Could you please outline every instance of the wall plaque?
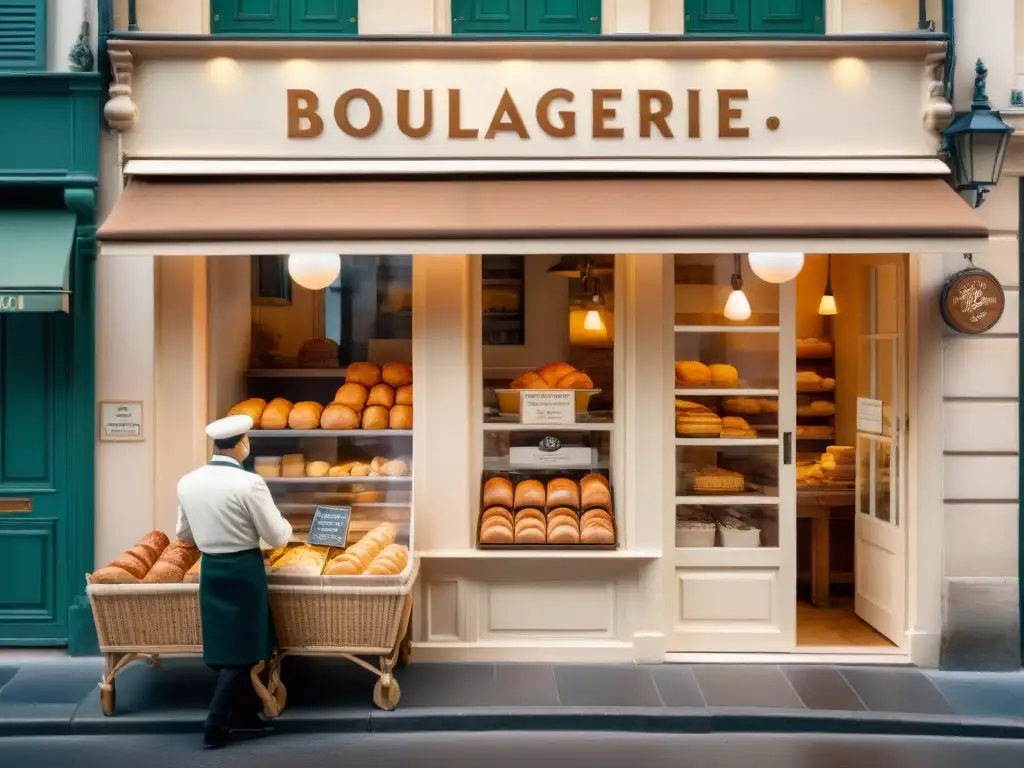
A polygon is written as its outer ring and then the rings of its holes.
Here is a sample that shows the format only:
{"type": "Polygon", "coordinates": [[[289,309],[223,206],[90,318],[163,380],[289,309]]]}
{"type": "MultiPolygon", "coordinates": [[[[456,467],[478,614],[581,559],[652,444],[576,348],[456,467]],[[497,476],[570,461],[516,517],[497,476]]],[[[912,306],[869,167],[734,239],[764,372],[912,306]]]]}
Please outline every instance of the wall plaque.
{"type": "Polygon", "coordinates": [[[100,402],[100,441],[140,441],[144,440],[142,431],[143,403],[138,401],[118,402],[106,402],[100,402]]]}
{"type": "Polygon", "coordinates": [[[940,295],[940,313],[946,325],[956,332],[966,334],[979,334],[990,330],[1000,319],[1005,307],[1005,295],[1002,287],[996,278],[989,272],[976,268],[969,268],[953,275],[945,283],[940,295]]]}

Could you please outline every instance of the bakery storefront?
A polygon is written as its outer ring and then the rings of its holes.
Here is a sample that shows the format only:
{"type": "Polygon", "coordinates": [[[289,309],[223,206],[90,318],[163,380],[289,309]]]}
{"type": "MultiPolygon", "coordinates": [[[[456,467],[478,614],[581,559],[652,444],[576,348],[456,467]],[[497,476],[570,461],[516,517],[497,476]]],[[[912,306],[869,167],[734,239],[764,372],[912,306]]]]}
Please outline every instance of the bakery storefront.
{"type": "MultiPolygon", "coordinates": [[[[930,94],[945,44],[932,40],[556,42],[148,40],[134,35],[109,44],[121,89],[107,106],[108,122],[120,131],[125,187],[98,234],[107,264],[152,264],[153,289],[112,309],[126,324],[153,317],[153,396],[122,388],[151,412],[139,449],[153,452],[155,475],[125,480],[152,501],[156,527],[172,525],[177,477],[208,456],[202,425],[236,407],[254,415],[253,469],[266,477],[302,540],[317,506],[351,507],[350,542],[388,521],[419,561],[412,634],[417,660],[669,661],[732,654],[842,653],[849,657],[937,664],[941,595],[940,400],[927,384],[941,360],[942,255],[981,252],[988,238],[984,223],[948,186],[935,131],[945,105],[930,94]]],[[[278,571],[317,576],[337,560],[299,542],[278,571]]],[[[124,530],[101,532],[106,560],[135,540],[124,530]]]]}

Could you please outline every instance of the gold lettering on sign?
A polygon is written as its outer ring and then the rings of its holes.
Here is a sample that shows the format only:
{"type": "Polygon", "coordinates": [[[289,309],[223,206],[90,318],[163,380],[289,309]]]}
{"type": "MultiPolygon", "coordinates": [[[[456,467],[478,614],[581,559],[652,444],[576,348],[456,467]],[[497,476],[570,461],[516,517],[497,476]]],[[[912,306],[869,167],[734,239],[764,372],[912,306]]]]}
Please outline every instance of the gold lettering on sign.
{"type": "Polygon", "coordinates": [[[323,131],[323,120],[318,114],[319,99],[315,92],[302,89],[287,89],[288,138],[315,138],[321,135],[323,131]],[[307,125],[302,125],[305,120],[307,125]]]}
{"type": "Polygon", "coordinates": [[[557,113],[562,123],[557,126],[551,122],[550,109],[553,102],[557,99],[572,103],[575,98],[573,92],[567,89],[558,88],[549,90],[542,95],[538,101],[536,109],[536,118],[539,126],[544,133],[553,138],[569,138],[574,136],[576,132],[576,126],[575,113],[570,110],[561,110],[557,113]]]}
{"type": "Polygon", "coordinates": [[[366,138],[372,136],[379,130],[383,119],[383,110],[379,99],[370,91],[363,89],[352,89],[345,92],[340,96],[335,104],[334,111],[335,120],[338,126],[345,134],[357,138],[366,138]],[[362,127],[355,127],[349,119],[348,109],[351,102],[358,99],[364,100],[369,111],[369,115],[366,124],[362,127]]]}
{"type": "Polygon", "coordinates": [[[641,138],[650,138],[652,134],[652,126],[656,127],[663,137],[672,139],[674,135],[667,120],[673,109],[673,101],[670,94],[662,90],[639,90],[639,132],[641,138]],[[657,101],[657,108],[653,105],[657,101]]]}
{"type": "Polygon", "coordinates": [[[411,125],[411,108],[410,104],[411,98],[411,92],[407,90],[398,90],[397,118],[400,131],[405,135],[411,138],[425,138],[432,132],[433,122],[433,90],[424,90],[423,113],[423,123],[418,127],[411,125]]]}
{"type": "Polygon", "coordinates": [[[592,131],[593,139],[620,139],[624,137],[624,128],[608,125],[606,121],[615,120],[617,113],[616,108],[607,106],[605,101],[612,100],[620,100],[622,96],[622,89],[593,89],[592,93],[593,121],[592,131]]]}
{"type": "Polygon", "coordinates": [[[7,513],[31,513],[33,510],[33,500],[30,498],[0,498],[0,514],[7,513]]]}
{"type": "Polygon", "coordinates": [[[449,89],[448,93],[449,129],[449,138],[454,139],[474,139],[478,137],[479,133],[478,129],[474,128],[463,128],[461,125],[461,94],[459,89],[449,89]]]}
{"type": "Polygon", "coordinates": [[[688,114],[688,137],[698,139],[701,137],[700,126],[700,91],[692,89],[687,91],[687,98],[688,104],[687,108],[688,114]]]}
{"type": "Polygon", "coordinates": [[[749,138],[749,128],[741,126],[734,125],[732,121],[742,119],[742,109],[733,106],[732,101],[737,100],[748,100],[748,93],[747,89],[737,90],[719,89],[718,94],[718,134],[720,138],[749,138]]]}
{"type": "Polygon", "coordinates": [[[495,111],[485,136],[486,139],[494,139],[498,132],[512,132],[517,134],[520,139],[530,139],[529,133],[517,106],[510,93],[506,88],[495,111]]]}

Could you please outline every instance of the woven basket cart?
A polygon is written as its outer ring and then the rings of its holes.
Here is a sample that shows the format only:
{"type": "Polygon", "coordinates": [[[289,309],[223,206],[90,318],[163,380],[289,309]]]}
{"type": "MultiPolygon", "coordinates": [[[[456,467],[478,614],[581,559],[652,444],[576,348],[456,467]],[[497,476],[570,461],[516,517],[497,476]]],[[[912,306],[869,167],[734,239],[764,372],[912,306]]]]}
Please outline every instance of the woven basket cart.
{"type": "MultiPolygon", "coordinates": [[[[281,660],[288,655],[342,656],[379,675],[372,699],[382,709],[394,709],[401,695],[393,673],[394,669],[408,661],[410,654],[408,632],[412,606],[412,592],[419,569],[419,560],[414,556],[406,573],[396,577],[343,577],[319,579],[296,586],[271,583],[269,589],[278,641],[278,654],[270,661],[267,685],[261,678],[268,665],[262,661],[251,670],[251,680],[268,716],[277,717],[286,705],[287,692],[280,678],[281,660]],[[361,659],[358,655],[379,656],[379,668],[361,659]]],[[[115,585],[93,584],[87,574],[87,594],[91,604],[101,650],[105,658],[105,671],[100,686],[102,711],[109,717],[116,709],[115,677],[128,665],[141,659],[156,667],[161,657],[202,655],[202,642],[198,584],[159,584],[115,585]]]]}

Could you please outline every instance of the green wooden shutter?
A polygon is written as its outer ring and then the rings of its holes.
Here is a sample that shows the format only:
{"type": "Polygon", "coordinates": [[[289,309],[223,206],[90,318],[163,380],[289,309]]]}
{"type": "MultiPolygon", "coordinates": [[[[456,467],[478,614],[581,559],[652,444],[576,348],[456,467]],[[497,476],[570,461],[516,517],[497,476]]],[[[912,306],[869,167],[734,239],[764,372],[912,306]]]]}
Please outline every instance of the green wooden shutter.
{"type": "Polygon", "coordinates": [[[526,0],[526,31],[530,33],[553,34],[590,34],[595,35],[601,33],[601,0],[526,0]]]}
{"type": "Polygon", "coordinates": [[[46,0],[0,0],[0,71],[46,70],[46,0]]]}
{"type": "Polygon", "coordinates": [[[211,0],[211,29],[213,33],[286,33],[290,31],[290,16],[291,4],[290,0],[211,0]]]}
{"type": "Polygon", "coordinates": [[[730,33],[749,33],[751,28],[750,20],[751,0],[685,0],[685,32],[690,33],[713,32],[730,33]]]}
{"type": "Polygon", "coordinates": [[[824,34],[824,0],[751,0],[751,31],[755,33],[789,33],[824,34]]]}
{"type": "Polygon", "coordinates": [[[291,31],[295,33],[311,33],[345,35],[355,35],[358,31],[358,0],[291,0],[291,31]]]}
{"type": "Polygon", "coordinates": [[[452,0],[453,21],[452,26],[453,34],[477,33],[520,34],[526,32],[526,0],[452,0]]]}

